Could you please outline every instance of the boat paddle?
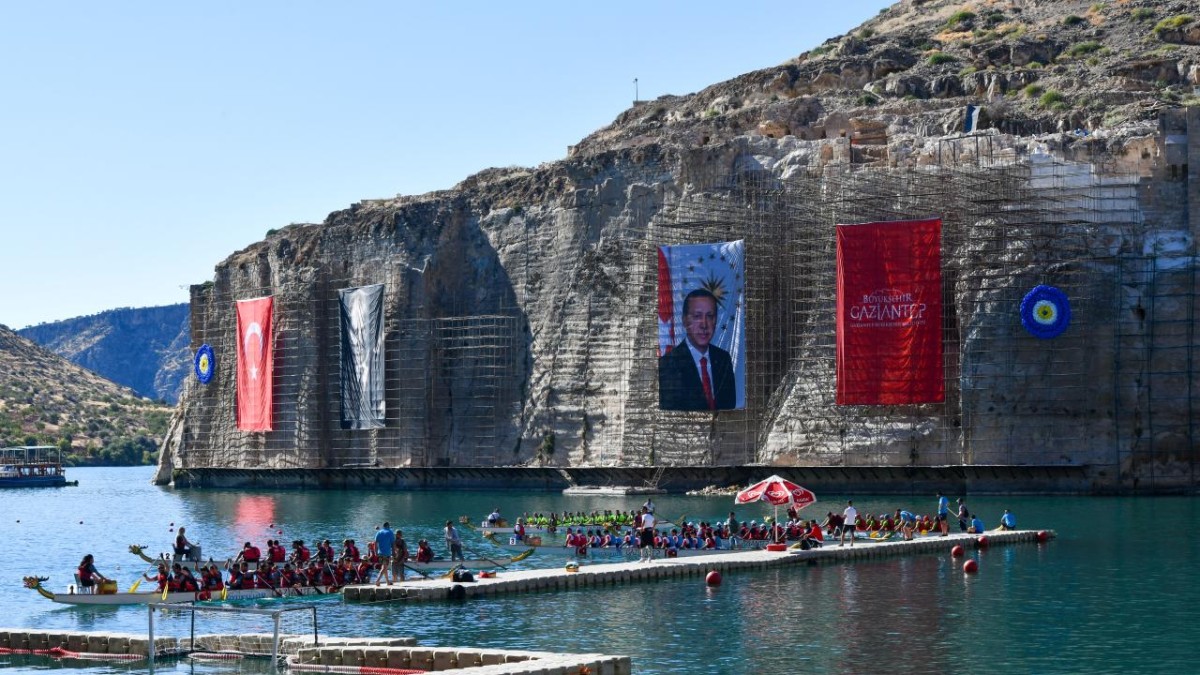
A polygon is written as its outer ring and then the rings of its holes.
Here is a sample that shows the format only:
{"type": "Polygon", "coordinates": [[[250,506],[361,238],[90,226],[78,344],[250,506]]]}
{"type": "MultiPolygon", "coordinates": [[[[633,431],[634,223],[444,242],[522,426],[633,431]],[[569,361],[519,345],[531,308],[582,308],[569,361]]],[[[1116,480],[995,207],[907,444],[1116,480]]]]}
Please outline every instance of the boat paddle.
{"type": "Polygon", "coordinates": [[[158,562],[155,562],[150,565],[139,577],[130,587],[128,592],[132,593],[136,592],[139,587],[141,582],[144,578],[145,574],[152,570],[157,569],[158,562]]]}
{"type": "MultiPolygon", "coordinates": [[[[474,557],[484,560],[495,566],[499,567],[506,570],[508,569],[505,565],[485,556],[483,556],[474,551],[463,546],[463,550],[474,557]]],[[[510,560],[511,563],[511,557],[510,560]]]]}

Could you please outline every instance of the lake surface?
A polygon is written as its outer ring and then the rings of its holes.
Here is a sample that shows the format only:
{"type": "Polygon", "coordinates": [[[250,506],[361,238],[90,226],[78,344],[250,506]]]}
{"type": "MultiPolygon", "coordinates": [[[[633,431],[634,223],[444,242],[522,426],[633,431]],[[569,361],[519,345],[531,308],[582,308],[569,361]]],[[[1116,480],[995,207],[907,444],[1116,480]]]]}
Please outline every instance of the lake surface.
{"type": "MultiPolygon", "coordinates": [[[[1189,534],[1200,516],[1200,498],[967,497],[967,503],[993,528],[1004,507],[1015,511],[1023,528],[1057,530],[1059,537],[1049,544],[1004,546],[977,553],[980,573],[966,577],[948,554],[727,574],[721,587],[707,588],[699,578],[451,603],[344,604],[336,596],[316,600],[322,634],[346,636],[414,636],[423,644],[631,654],[635,673],[1016,673],[1197,672],[1200,637],[1200,544],[1189,534]]],[[[424,536],[441,552],[440,524],[464,514],[477,521],[497,505],[509,517],[520,512],[634,508],[642,497],[566,497],[556,493],[446,492],[244,492],[216,490],[176,490],[149,485],[150,467],[70,469],[78,488],[0,490],[0,626],[146,633],[145,607],[83,609],[56,604],[21,586],[23,575],[49,576],[48,589],[64,590],[82,554],[94,553],[99,570],[127,587],[147,568],[127,550],[130,543],[145,544],[154,552],[168,550],[179,525],[213,557],[232,556],[244,541],[353,538],[365,543],[386,518],[412,543],[424,536]]],[[[660,515],[715,520],[729,514],[733,499],[666,495],[656,499],[660,515]]],[[[905,497],[852,495],[860,511],[879,513],[902,507],[922,513],[934,511],[934,495],[905,497]]],[[[222,673],[265,672],[260,665],[180,661],[155,668],[156,672],[222,673]]],[[[21,672],[63,667],[48,659],[0,655],[0,668],[21,672]]],[[[69,666],[80,673],[146,672],[145,663],[69,666]]],[[[820,495],[809,516],[842,507],[847,495],[820,495]]],[[[468,550],[499,555],[501,551],[475,535],[464,535],[468,550]]],[[[525,567],[561,566],[565,559],[534,554],[525,567]]],[[[739,519],[763,519],[769,507],[738,508],[739,519]]],[[[217,615],[204,632],[235,627],[217,615]]],[[[262,601],[263,607],[309,600],[262,601]]]]}

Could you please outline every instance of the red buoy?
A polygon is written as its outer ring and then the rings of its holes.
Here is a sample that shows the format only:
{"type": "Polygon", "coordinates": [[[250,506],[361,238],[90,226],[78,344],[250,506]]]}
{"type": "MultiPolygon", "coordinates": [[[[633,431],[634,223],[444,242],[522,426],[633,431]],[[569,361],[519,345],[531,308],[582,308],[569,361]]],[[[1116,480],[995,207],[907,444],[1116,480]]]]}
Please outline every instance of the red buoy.
{"type": "Polygon", "coordinates": [[[1046,543],[1049,538],[1049,533],[1043,530],[1037,532],[1036,537],[1037,542],[1042,543],[1046,543]]]}
{"type": "Polygon", "coordinates": [[[955,558],[961,557],[965,554],[964,548],[960,545],[954,545],[951,550],[951,556],[955,558]]]}
{"type": "Polygon", "coordinates": [[[710,586],[719,586],[722,582],[722,576],[718,571],[714,570],[708,572],[705,578],[706,584],[710,586]]]}
{"type": "Polygon", "coordinates": [[[963,572],[967,574],[972,574],[978,572],[978,562],[974,559],[967,559],[963,564],[963,572]]]}
{"type": "Polygon", "coordinates": [[[989,541],[986,535],[979,535],[976,540],[977,548],[987,548],[989,544],[989,541]]]}

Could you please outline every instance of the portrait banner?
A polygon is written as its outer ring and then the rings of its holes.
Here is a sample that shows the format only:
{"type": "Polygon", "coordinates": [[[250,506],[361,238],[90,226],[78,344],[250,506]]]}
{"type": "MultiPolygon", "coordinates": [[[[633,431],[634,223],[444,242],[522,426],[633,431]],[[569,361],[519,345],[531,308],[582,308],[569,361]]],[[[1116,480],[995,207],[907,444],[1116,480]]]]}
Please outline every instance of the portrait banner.
{"type": "Polygon", "coordinates": [[[836,404],[841,405],[885,405],[941,402],[945,400],[942,334],[941,219],[837,225],[836,404]]]}
{"type": "Polygon", "coordinates": [[[237,326],[237,408],[236,412],[237,428],[246,431],[270,431],[273,427],[273,335],[272,326],[273,296],[236,302],[237,326]]]}
{"type": "Polygon", "coordinates": [[[341,322],[341,427],[345,429],[372,429],[384,427],[386,410],[384,353],[385,347],[384,314],[384,284],[338,290],[341,322]]]}
{"type": "Polygon", "coordinates": [[[657,318],[659,327],[658,344],[659,408],[666,410],[706,410],[743,409],[745,405],[745,275],[744,242],[739,241],[693,245],[659,246],[657,252],[658,280],[657,318]]]}

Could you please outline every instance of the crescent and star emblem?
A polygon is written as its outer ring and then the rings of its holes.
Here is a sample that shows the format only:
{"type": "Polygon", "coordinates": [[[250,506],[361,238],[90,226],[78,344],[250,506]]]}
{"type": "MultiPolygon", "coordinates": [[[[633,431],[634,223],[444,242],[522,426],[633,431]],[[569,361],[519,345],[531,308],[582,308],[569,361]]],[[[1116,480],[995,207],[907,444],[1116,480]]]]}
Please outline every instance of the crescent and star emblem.
{"type": "Polygon", "coordinates": [[[247,357],[249,364],[249,372],[252,380],[257,380],[259,370],[258,365],[262,362],[264,347],[263,335],[261,325],[257,322],[252,322],[247,328],[243,337],[243,350],[247,357]],[[257,350],[252,350],[250,346],[250,341],[253,336],[257,336],[258,346],[257,350]]]}

